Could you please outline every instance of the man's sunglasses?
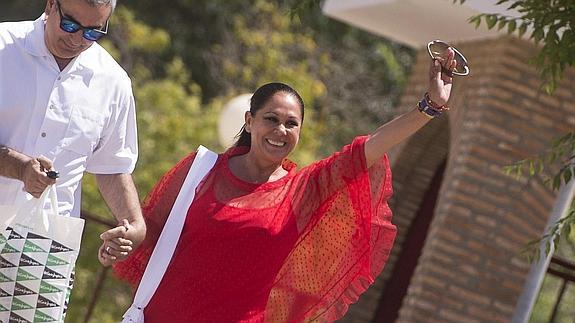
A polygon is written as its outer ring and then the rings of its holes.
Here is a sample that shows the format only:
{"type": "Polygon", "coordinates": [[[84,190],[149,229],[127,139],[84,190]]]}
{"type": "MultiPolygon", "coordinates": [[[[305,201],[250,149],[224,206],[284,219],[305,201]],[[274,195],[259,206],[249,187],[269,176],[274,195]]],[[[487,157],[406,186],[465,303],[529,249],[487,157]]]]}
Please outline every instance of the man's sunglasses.
{"type": "Polygon", "coordinates": [[[107,34],[108,24],[108,20],[106,21],[106,25],[104,30],[93,28],[85,27],[73,20],[69,18],[64,17],[61,8],[60,1],[56,0],[56,2],[60,17],[60,28],[64,31],[68,33],[75,33],[82,29],[83,34],[83,38],[90,41],[96,41],[103,37],[103,36],[107,34]]]}

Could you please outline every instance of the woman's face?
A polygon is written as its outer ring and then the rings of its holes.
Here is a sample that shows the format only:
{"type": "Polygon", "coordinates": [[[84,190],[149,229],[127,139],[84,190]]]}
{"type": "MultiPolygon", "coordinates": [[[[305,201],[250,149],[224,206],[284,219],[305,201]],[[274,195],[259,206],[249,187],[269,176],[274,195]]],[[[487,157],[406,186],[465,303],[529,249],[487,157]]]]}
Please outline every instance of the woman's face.
{"type": "Polygon", "coordinates": [[[246,129],[251,135],[251,152],[255,153],[258,159],[264,162],[279,164],[288,156],[298,143],[302,121],[301,110],[299,102],[295,96],[285,92],[276,92],[253,116],[250,112],[246,112],[246,129]]]}

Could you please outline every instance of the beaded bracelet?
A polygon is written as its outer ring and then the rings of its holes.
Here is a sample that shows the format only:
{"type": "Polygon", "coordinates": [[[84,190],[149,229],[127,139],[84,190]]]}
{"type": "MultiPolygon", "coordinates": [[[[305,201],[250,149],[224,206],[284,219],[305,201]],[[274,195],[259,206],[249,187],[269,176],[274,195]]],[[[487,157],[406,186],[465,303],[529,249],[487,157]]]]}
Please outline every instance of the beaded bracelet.
{"type": "Polygon", "coordinates": [[[427,104],[433,108],[442,112],[449,110],[449,106],[448,108],[447,105],[438,106],[435,102],[433,102],[428,91],[424,94],[424,98],[427,102],[427,104]]]}

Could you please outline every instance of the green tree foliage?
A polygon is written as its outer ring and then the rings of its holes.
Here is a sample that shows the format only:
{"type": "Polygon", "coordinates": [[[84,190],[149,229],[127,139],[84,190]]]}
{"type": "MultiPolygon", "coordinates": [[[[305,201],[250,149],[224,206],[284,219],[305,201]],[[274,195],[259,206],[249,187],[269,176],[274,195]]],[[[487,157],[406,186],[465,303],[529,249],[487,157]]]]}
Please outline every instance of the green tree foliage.
{"type": "MultiPolygon", "coordinates": [[[[547,151],[537,156],[522,160],[510,166],[505,167],[504,171],[509,175],[520,177],[525,175],[534,176],[538,174],[543,174],[544,167],[556,166],[560,169],[551,177],[544,180],[553,190],[557,190],[563,185],[565,185],[572,180],[575,175],[575,132],[571,132],[555,140],[547,151]]],[[[552,245],[559,246],[559,240],[563,237],[575,245],[575,240],[571,233],[575,227],[575,202],[572,200],[571,205],[565,216],[552,225],[550,229],[540,239],[530,242],[524,251],[529,258],[534,260],[539,259],[540,255],[539,245],[543,242],[545,243],[545,254],[549,254],[552,245]]]]}
{"type": "MultiPolygon", "coordinates": [[[[553,0],[549,1],[533,0],[498,0],[497,5],[508,5],[507,10],[515,9],[520,13],[520,17],[516,18],[501,14],[481,14],[471,17],[469,21],[478,27],[483,20],[489,29],[497,28],[499,30],[505,28],[508,34],[517,34],[520,38],[529,30],[531,31],[530,38],[537,44],[541,44],[542,46],[537,56],[533,58],[532,62],[539,70],[543,81],[542,85],[548,93],[552,93],[561,78],[566,67],[575,65],[575,33],[572,28],[575,24],[575,2],[571,0],[553,0]]],[[[466,0],[458,0],[462,3],[466,0]]]]}
{"type": "MultiPolygon", "coordinates": [[[[308,140],[307,133],[311,128],[325,135],[317,151],[322,157],[348,143],[357,133],[368,133],[393,115],[392,110],[413,60],[413,51],[325,17],[318,4],[308,5],[298,15],[292,14],[292,1],[266,1],[174,0],[167,6],[160,2],[147,0],[126,0],[138,15],[153,25],[161,25],[173,38],[172,52],[178,52],[202,89],[204,102],[225,93],[229,95],[253,91],[262,82],[280,79],[293,85],[303,94],[307,106],[303,145],[308,140]]],[[[304,165],[311,158],[303,158],[304,165]]]]}
{"type": "Polygon", "coordinates": [[[315,114],[317,101],[325,95],[325,86],[318,76],[313,62],[305,58],[313,57],[318,46],[309,33],[296,33],[289,18],[282,13],[278,6],[268,1],[258,0],[251,3],[250,10],[230,15],[228,28],[222,31],[221,42],[216,43],[209,47],[209,53],[206,57],[212,79],[220,85],[225,94],[233,95],[245,92],[253,92],[258,86],[268,82],[279,81],[292,85],[302,96],[307,106],[301,141],[293,157],[301,163],[306,164],[316,159],[315,153],[319,147],[321,134],[315,114]]]}
{"type": "MultiPolygon", "coordinates": [[[[359,133],[368,133],[393,115],[392,107],[396,101],[413,57],[412,51],[324,17],[316,4],[308,5],[305,14],[291,15],[292,3],[288,1],[173,0],[168,3],[150,0],[123,0],[113,15],[108,36],[100,42],[130,74],[136,99],[140,155],[134,176],[142,200],[165,171],[201,144],[217,151],[224,149],[217,143],[216,128],[219,114],[224,104],[235,95],[253,91],[264,82],[281,81],[293,85],[302,95],[306,103],[306,115],[300,145],[292,157],[301,166],[338,149],[359,133]]],[[[107,226],[89,222],[86,227],[67,322],[82,322],[101,271],[96,255],[100,242],[99,235],[107,226]]],[[[92,316],[92,322],[117,322],[131,301],[132,291],[128,286],[117,281],[109,273],[92,316]]],[[[0,3],[0,21],[36,19],[45,7],[45,0],[22,1],[4,0],[0,3]]],[[[88,174],[84,180],[82,209],[113,225],[113,219],[101,198],[93,177],[88,174]]]]}
{"type": "Polygon", "coordinates": [[[288,0],[290,16],[305,29],[312,29],[321,57],[327,59],[319,61],[319,66],[325,71],[320,77],[326,85],[328,92],[318,111],[320,118],[329,130],[334,145],[326,145],[321,154],[326,154],[336,149],[342,144],[349,142],[356,134],[367,134],[381,124],[383,120],[388,120],[395,115],[394,109],[414,59],[414,50],[391,42],[334,20],[324,18],[318,1],[312,0],[288,0]]]}

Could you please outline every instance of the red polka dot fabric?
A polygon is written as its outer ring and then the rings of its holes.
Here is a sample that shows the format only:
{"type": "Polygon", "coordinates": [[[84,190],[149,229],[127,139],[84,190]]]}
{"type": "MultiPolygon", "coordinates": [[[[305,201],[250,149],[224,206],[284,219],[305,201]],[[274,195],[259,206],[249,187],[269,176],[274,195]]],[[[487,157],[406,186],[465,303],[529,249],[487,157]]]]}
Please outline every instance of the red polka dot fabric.
{"type": "MultiPolygon", "coordinates": [[[[387,202],[392,193],[391,174],[387,157],[366,170],[364,144],[367,137],[359,137],[341,151],[298,171],[295,164],[286,160],[282,165],[289,173],[279,180],[260,184],[248,183],[235,176],[228,167],[229,158],[248,152],[246,147],[233,148],[220,155],[215,166],[197,190],[195,199],[188,211],[181,237],[169,267],[145,312],[146,322],[331,322],[343,316],[349,307],[373,282],[387,261],[396,233],[387,202]]],[[[179,163],[163,177],[150,194],[143,207],[148,229],[146,239],[129,259],[114,266],[118,276],[137,286],[159,235],[194,157],[192,153],[179,163]]]]}

